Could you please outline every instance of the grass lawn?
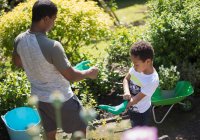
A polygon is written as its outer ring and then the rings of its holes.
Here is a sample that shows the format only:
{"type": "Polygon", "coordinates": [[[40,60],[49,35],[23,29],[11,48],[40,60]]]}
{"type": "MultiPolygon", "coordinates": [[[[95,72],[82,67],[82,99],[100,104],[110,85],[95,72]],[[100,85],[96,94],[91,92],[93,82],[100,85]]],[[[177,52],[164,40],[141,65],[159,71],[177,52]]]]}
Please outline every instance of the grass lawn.
{"type": "MultiPolygon", "coordinates": [[[[145,22],[146,18],[146,10],[147,12],[146,0],[116,0],[118,7],[118,8],[115,12],[121,22],[124,23],[128,24],[130,23],[145,22]]],[[[95,58],[99,61],[101,61],[108,56],[107,52],[104,50],[109,47],[110,41],[102,41],[96,44],[96,48],[92,46],[95,46],[93,45],[86,46],[81,48],[81,53],[83,53],[86,55],[92,56],[91,57],[91,59],[95,58]]]]}
{"type": "Polygon", "coordinates": [[[106,48],[108,48],[110,43],[110,41],[102,41],[98,43],[93,45],[85,46],[80,49],[81,51],[81,53],[83,53],[88,56],[90,56],[91,59],[97,59],[97,62],[102,62],[104,58],[106,58],[108,55],[106,51],[106,48]]]}
{"type": "Polygon", "coordinates": [[[112,123],[108,123],[104,125],[99,126],[95,131],[88,131],[87,138],[87,139],[91,139],[94,138],[100,140],[98,139],[107,140],[120,140],[122,133],[126,130],[130,128],[131,128],[131,126],[129,122],[129,120],[123,120],[119,123],[115,123],[117,122],[112,123]]]}
{"type": "MultiPolygon", "coordinates": [[[[94,130],[87,130],[87,139],[90,140],[120,140],[122,133],[128,129],[131,128],[129,121],[130,120],[122,120],[121,122],[117,123],[109,123],[102,125],[96,128],[98,129],[94,130]]],[[[72,135],[68,135],[64,133],[58,133],[57,138],[59,140],[69,139],[71,136],[72,135]]]]}
{"type": "Polygon", "coordinates": [[[124,24],[124,23],[126,24],[140,22],[144,22],[144,21],[146,17],[147,8],[146,5],[141,4],[137,4],[126,8],[120,9],[119,9],[116,11],[115,12],[121,23],[124,24]]]}

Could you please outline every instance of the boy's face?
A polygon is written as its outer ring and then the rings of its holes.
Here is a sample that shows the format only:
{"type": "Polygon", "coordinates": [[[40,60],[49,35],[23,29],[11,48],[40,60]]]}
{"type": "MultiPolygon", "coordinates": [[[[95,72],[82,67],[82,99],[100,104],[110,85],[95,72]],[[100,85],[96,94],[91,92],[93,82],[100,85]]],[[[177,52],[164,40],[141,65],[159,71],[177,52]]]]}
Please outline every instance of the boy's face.
{"type": "Polygon", "coordinates": [[[43,18],[43,22],[44,24],[43,23],[45,31],[47,32],[51,30],[51,29],[54,25],[56,17],[56,15],[55,15],[51,17],[45,16],[47,17],[43,18]]]}
{"type": "Polygon", "coordinates": [[[133,64],[134,69],[138,72],[145,72],[147,69],[149,65],[149,63],[152,61],[150,59],[144,60],[146,61],[141,60],[139,56],[131,56],[131,60],[133,64]]]}

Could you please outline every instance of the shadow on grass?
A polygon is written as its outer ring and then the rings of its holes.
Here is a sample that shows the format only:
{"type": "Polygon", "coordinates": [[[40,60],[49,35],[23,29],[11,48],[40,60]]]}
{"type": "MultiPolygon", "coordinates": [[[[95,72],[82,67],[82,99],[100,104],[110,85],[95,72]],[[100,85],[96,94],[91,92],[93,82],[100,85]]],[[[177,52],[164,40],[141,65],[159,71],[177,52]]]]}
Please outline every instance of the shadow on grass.
{"type": "Polygon", "coordinates": [[[120,9],[131,6],[137,4],[144,4],[149,0],[116,0],[116,1],[118,8],[119,9],[120,9]]]}

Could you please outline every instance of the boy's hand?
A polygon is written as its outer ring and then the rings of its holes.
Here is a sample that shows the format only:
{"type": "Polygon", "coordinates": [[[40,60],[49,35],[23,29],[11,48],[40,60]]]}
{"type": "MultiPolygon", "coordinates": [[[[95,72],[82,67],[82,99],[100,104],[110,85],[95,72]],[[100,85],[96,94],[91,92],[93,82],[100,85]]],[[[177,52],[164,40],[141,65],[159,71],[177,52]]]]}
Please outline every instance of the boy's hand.
{"type": "Polygon", "coordinates": [[[91,67],[88,71],[88,78],[92,79],[96,79],[98,74],[98,68],[96,67],[91,67]]]}
{"type": "Polygon", "coordinates": [[[123,98],[125,100],[130,100],[131,98],[131,94],[127,92],[128,93],[124,93],[123,98]]]}
{"type": "Polygon", "coordinates": [[[127,106],[127,108],[132,107],[130,106],[134,105],[134,101],[133,98],[130,98],[130,100],[127,106]]]}

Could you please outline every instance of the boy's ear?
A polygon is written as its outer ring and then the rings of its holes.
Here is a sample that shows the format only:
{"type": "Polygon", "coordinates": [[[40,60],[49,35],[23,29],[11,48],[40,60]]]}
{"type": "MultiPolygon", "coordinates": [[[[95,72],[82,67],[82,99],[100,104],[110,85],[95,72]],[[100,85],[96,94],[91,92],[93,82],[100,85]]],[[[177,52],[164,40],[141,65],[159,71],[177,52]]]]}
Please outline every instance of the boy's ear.
{"type": "Polygon", "coordinates": [[[152,60],[150,59],[148,59],[146,60],[147,64],[150,64],[152,60]]]}

